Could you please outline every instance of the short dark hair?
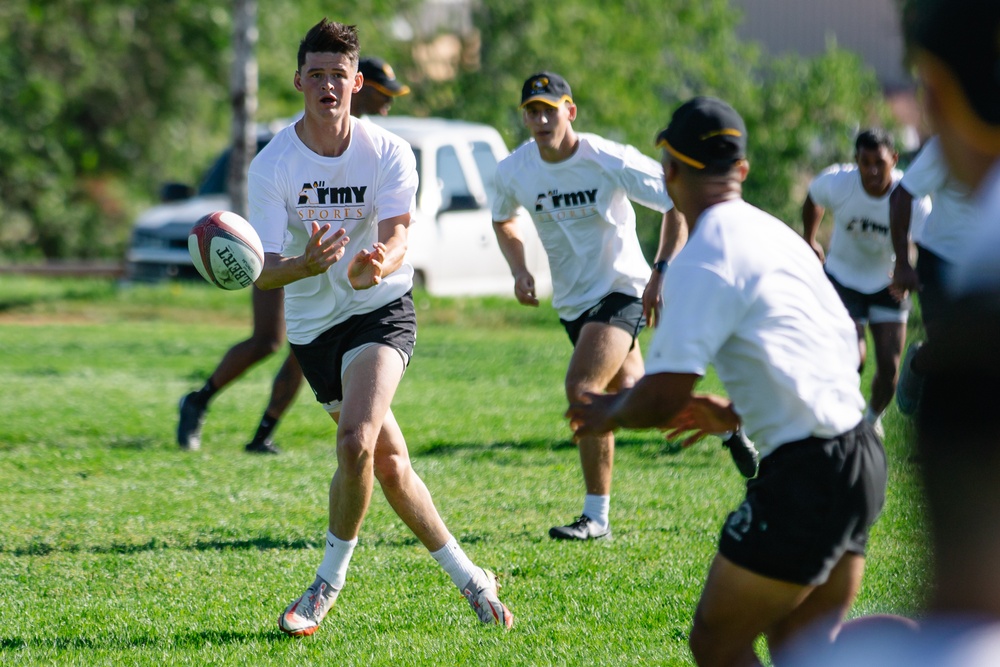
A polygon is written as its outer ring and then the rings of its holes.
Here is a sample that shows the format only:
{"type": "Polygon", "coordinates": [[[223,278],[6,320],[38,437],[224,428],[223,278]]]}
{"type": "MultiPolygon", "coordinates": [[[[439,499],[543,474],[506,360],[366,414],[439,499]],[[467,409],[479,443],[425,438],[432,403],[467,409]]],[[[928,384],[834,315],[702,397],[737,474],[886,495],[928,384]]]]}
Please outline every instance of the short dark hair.
{"type": "Polygon", "coordinates": [[[857,136],[855,144],[855,152],[858,153],[862,148],[870,150],[877,150],[883,147],[887,149],[890,153],[896,153],[895,143],[891,134],[882,128],[871,128],[863,131],[857,136]]]}
{"type": "Polygon", "coordinates": [[[951,70],[974,112],[985,122],[994,126],[1000,125],[1000,40],[997,35],[1000,28],[1000,4],[994,0],[906,0],[903,13],[903,30],[910,56],[915,49],[922,49],[934,55],[951,70]]]}
{"type": "Polygon", "coordinates": [[[304,64],[307,53],[334,53],[347,55],[354,64],[358,63],[360,48],[356,26],[329,21],[325,16],[321,21],[311,28],[300,43],[297,60],[297,66],[300,70],[304,64]]]}

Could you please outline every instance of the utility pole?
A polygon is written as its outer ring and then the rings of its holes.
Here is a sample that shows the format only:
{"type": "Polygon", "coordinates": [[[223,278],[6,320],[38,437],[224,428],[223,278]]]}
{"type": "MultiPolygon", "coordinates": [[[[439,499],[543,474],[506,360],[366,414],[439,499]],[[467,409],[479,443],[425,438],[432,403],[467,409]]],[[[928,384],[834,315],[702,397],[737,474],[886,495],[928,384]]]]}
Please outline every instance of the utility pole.
{"type": "Polygon", "coordinates": [[[251,161],[256,153],[256,137],[255,120],[258,102],[258,66],[256,56],[256,45],[258,40],[257,17],[257,0],[234,0],[233,11],[233,62],[230,80],[230,88],[232,111],[232,143],[227,178],[227,190],[232,201],[232,210],[245,218],[248,214],[248,202],[247,173],[251,161]]]}

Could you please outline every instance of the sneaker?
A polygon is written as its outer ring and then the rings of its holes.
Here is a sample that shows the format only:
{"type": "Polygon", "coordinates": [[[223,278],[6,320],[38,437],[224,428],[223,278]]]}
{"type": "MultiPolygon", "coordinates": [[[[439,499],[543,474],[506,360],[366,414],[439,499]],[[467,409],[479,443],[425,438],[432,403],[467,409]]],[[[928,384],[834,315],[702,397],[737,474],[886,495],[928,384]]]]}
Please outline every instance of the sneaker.
{"type": "Polygon", "coordinates": [[[513,616],[509,610],[498,598],[499,584],[494,573],[481,568],[482,576],[473,576],[463,589],[462,593],[476,613],[480,622],[491,625],[501,625],[508,629],[512,627],[513,621],[513,616]]]}
{"type": "Polygon", "coordinates": [[[279,630],[294,637],[309,636],[315,632],[324,618],[332,607],[340,591],[334,589],[318,575],[312,585],[298,598],[289,605],[278,619],[279,630]]]}
{"type": "Polygon", "coordinates": [[[204,423],[208,406],[199,404],[194,398],[195,392],[191,392],[181,399],[179,407],[180,414],[177,432],[177,441],[182,450],[196,451],[200,449],[201,430],[204,423]]]}
{"type": "Polygon", "coordinates": [[[549,536],[554,539],[567,540],[580,540],[601,539],[611,537],[611,532],[609,527],[602,529],[589,517],[585,515],[581,515],[573,523],[563,526],[557,526],[550,529],[549,536]]]}
{"type": "Polygon", "coordinates": [[[874,432],[878,436],[880,440],[884,440],[885,436],[885,431],[882,422],[881,416],[871,424],[874,432]]]}
{"type": "Polygon", "coordinates": [[[254,440],[245,446],[245,451],[249,453],[260,454],[269,454],[276,455],[281,453],[280,449],[276,447],[270,439],[266,439],[262,440],[254,440]]]}
{"type": "Polygon", "coordinates": [[[733,460],[740,474],[746,478],[752,478],[756,475],[759,461],[759,454],[754,445],[745,434],[741,426],[721,444],[729,450],[733,460]]]}
{"type": "Polygon", "coordinates": [[[922,346],[923,342],[915,342],[908,347],[906,354],[901,365],[895,396],[898,409],[903,415],[912,416],[917,412],[922,394],[924,381],[923,377],[913,370],[912,363],[917,352],[922,346]]]}

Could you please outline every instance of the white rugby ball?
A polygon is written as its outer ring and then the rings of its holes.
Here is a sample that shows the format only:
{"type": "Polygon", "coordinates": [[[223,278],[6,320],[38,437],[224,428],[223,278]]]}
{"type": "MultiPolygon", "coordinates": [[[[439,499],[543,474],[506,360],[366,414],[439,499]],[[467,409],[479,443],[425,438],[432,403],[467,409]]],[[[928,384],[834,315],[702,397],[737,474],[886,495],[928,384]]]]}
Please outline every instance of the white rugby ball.
{"type": "Polygon", "coordinates": [[[188,238],[188,248],[196,270],[211,284],[226,290],[236,290],[246,288],[258,278],[263,268],[264,254],[260,239],[253,227],[242,217],[230,211],[216,211],[205,216],[193,226],[188,238]]]}

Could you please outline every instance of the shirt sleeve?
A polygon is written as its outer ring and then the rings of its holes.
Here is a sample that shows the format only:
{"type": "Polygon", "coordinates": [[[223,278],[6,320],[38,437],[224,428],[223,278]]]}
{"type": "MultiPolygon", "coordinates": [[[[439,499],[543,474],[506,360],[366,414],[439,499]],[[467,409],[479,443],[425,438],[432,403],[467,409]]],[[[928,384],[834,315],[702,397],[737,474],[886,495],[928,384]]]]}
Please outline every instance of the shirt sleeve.
{"type": "Polygon", "coordinates": [[[810,197],[815,204],[827,209],[836,206],[841,183],[845,174],[839,165],[834,165],[822,171],[812,182],[809,187],[809,193],[810,197]]]}
{"type": "Polygon", "coordinates": [[[282,195],[278,177],[273,167],[252,163],[248,173],[248,199],[249,221],[259,236],[265,253],[282,253],[285,240],[288,222],[288,212],[286,202],[282,195]]]}
{"type": "Polygon", "coordinates": [[[495,196],[492,209],[492,219],[495,221],[504,221],[512,219],[516,217],[520,204],[517,200],[513,192],[506,174],[507,169],[502,161],[496,171],[494,176],[495,196]]]}
{"type": "Polygon", "coordinates": [[[379,178],[375,201],[375,218],[377,222],[409,213],[412,215],[415,211],[415,199],[418,182],[415,157],[411,147],[394,142],[384,159],[379,178]]]}
{"type": "Polygon", "coordinates": [[[643,154],[637,149],[631,146],[626,146],[623,155],[623,167],[615,172],[620,183],[625,190],[629,199],[648,208],[664,213],[673,208],[673,203],[666,190],[662,165],[655,160],[643,154]]]}
{"type": "Polygon", "coordinates": [[[936,137],[928,141],[904,173],[901,184],[915,199],[932,194],[944,186],[948,177],[948,173],[936,137]]]}
{"type": "Polygon", "coordinates": [[[664,282],[660,323],[656,328],[647,353],[646,373],[672,372],[704,375],[721,347],[737,328],[747,308],[740,293],[711,267],[703,265],[690,265],[682,263],[669,266],[664,282]]]}

